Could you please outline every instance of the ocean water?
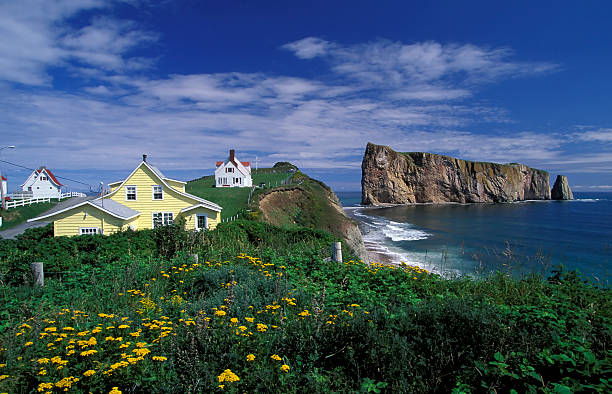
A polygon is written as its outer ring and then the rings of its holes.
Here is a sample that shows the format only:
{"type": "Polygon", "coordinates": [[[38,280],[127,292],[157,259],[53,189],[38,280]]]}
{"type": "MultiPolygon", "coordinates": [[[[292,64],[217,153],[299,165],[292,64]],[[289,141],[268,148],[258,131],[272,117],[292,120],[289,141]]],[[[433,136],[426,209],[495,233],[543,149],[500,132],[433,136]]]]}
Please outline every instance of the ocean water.
{"type": "Polygon", "coordinates": [[[531,201],[512,203],[484,204],[425,204],[379,208],[360,207],[360,192],[339,192],[338,195],[348,215],[358,220],[368,249],[375,251],[389,261],[397,263],[401,261],[420,266],[445,275],[474,274],[478,275],[500,270],[508,270],[514,273],[529,272],[549,273],[553,267],[562,264],[567,268],[580,270],[583,274],[606,285],[609,281],[612,267],[612,193],[575,193],[576,201],[531,201]]]}

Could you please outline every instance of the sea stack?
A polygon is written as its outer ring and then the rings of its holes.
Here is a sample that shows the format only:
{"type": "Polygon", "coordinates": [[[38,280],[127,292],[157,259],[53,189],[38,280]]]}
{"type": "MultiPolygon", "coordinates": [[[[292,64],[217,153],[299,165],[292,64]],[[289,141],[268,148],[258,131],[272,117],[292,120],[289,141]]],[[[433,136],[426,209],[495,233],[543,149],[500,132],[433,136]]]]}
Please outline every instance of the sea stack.
{"type": "Polygon", "coordinates": [[[569,185],[567,177],[563,175],[558,175],[555,182],[551,192],[551,198],[554,200],[573,200],[574,198],[573,194],[569,185]]]}
{"type": "Polygon", "coordinates": [[[421,152],[399,153],[388,147],[368,143],[362,163],[362,205],[430,203],[478,203],[507,202],[536,199],[541,200],[550,199],[549,173],[517,163],[503,164],[467,161],[443,155],[421,152]]]}

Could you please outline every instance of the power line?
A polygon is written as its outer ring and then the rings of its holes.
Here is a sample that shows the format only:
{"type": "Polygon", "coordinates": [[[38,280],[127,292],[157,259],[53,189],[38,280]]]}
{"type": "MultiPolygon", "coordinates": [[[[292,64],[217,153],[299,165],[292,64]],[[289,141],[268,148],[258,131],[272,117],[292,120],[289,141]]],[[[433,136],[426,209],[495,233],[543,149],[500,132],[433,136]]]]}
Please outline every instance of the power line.
{"type": "MultiPolygon", "coordinates": [[[[0,162],[1,162],[32,171],[38,171],[35,169],[31,168],[18,164],[3,160],[0,160],[0,162]]],[[[89,186],[91,190],[94,187],[90,184],[86,183],[68,178],[60,176],[55,176],[56,178],[60,178],[69,181],[81,184],[87,186],[89,186]]]]}

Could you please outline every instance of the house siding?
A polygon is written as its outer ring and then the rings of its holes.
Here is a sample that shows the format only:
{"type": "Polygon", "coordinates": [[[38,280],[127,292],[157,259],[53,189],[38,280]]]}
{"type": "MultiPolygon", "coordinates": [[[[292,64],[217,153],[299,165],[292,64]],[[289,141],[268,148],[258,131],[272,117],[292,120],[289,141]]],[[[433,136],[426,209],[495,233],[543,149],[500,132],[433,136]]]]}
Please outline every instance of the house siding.
{"type": "Polygon", "coordinates": [[[165,180],[165,182],[177,190],[181,191],[181,192],[185,193],[185,184],[171,180],[165,180]]]}
{"type": "Polygon", "coordinates": [[[208,229],[211,230],[215,229],[220,222],[221,218],[220,212],[213,211],[200,207],[189,211],[183,214],[183,216],[185,219],[185,226],[186,230],[196,230],[197,217],[195,217],[199,214],[207,215],[207,219],[208,229]]]}
{"type": "Polygon", "coordinates": [[[85,227],[89,228],[93,227],[103,229],[104,235],[108,235],[118,231],[125,230],[132,225],[133,229],[137,229],[135,224],[137,217],[128,221],[119,219],[88,205],[84,205],[59,214],[54,217],[54,236],[72,236],[79,235],[79,229],[85,227]]]}

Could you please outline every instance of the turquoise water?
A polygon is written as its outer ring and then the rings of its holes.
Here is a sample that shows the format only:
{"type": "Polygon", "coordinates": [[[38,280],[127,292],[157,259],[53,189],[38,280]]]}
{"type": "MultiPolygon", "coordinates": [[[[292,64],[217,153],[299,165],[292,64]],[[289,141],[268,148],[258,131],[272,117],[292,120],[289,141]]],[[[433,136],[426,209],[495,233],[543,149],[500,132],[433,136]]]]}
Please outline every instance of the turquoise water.
{"type": "Polygon", "coordinates": [[[515,203],[485,204],[432,204],[375,208],[359,208],[360,192],[340,192],[338,195],[347,213],[359,221],[366,245],[396,262],[403,261],[446,274],[485,273],[500,270],[511,270],[515,272],[550,272],[551,267],[561,264],[602,282],[609,281],[612,256],[612,193],[575,193],[576,201],[531,201],[515,203]]]}

